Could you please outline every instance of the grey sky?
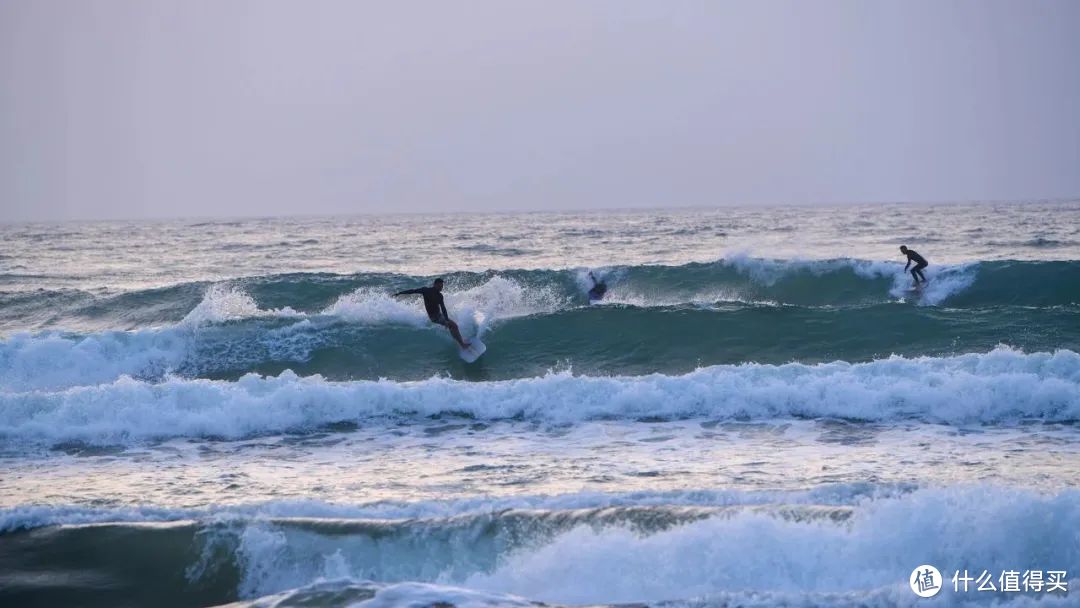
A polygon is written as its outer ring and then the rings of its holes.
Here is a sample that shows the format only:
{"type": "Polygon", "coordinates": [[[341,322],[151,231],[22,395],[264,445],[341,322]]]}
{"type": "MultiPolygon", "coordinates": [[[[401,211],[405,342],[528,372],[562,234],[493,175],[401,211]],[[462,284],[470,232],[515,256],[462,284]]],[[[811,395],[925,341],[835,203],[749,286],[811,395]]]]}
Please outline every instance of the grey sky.
{"type": "Polygon", "coordinates": [[[1080,196],[1080,1],[1000,1],[594,2],[341,2],[98,0],[0,0],[0,220],[457,210],[493,210],[867,201],[1062,198],[1080,196]]]}

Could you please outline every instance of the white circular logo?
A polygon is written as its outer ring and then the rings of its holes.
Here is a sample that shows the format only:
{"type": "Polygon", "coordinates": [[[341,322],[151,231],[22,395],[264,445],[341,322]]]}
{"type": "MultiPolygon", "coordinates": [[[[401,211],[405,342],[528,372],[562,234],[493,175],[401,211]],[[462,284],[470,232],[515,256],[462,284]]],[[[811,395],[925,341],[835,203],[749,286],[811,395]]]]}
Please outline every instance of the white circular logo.
{"type": "Polygon", "coordinates": [[[940,573],[936,568],[930,565],[924,564],[914,569],[909,578],[909,584],[913,592],[920,597],[927,598],[935,596],[941,590],[943,583],[940,573]]]}

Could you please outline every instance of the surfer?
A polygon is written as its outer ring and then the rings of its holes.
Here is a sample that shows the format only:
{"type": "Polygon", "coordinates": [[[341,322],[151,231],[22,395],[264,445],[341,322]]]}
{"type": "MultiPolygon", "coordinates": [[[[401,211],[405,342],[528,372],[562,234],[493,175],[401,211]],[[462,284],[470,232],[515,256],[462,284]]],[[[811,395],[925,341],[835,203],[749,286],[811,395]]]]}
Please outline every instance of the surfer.
{"type": "Polygon", "coordinates": [[[422,295],[425,308],[430,320],[434,323],[447,327],[452,336],[462,348],[469,348],[470,344],[462,339],[458,326],[454,321],[450,319],[441,292],[445,283],[442,278],[436,278],[431,287],[424,287],[398,292],[394,296],[417,294],[422,295]]]}
{"type": "Polygon", "coordinates": [[[607,290],[607,287],[605,283],[597,279],[592,272],[589,272],[589,277],[593,282],[593,287],[588,292],[589,301],[597,301],[602,300],[607,290]]]}
{"type": "Polygon", "coordinates": [[[921,283],[926,283],[927,281],[921,270],[928,265],[927,261],[919,254],[916,251],[908,249],[905,245],[900,245],[900,251],[907,256],[907,263],[903,271],[907,272],[912,262],[915,262],[915,266],[910,271],[914,279],[916,287],[921,283]]]}

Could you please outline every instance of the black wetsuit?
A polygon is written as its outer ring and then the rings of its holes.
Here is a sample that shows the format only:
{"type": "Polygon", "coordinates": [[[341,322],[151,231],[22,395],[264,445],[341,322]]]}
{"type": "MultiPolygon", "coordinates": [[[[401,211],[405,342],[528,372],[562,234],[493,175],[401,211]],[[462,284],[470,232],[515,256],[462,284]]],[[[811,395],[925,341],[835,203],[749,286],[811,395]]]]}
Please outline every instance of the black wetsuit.
{"type": "Polygon", "coordinates": [[[909,249],[905,252],[908,259],[908,264],[914,262],[915,266],[911,268],[911,272],[916,281],[926,281],[926,279],[922,272],[923,268],[927,267],[928,263],[922,256],[913,250],[909,249]]]}
{"type": "Polygon", "coordinates": [[[418,294],[423,296],[424,304],[427,314],[432,322],[442,325],[446,325],[449,318],[441,292],[432,287],[423,287],[399,292],[394,296],[412,294],[418,294]]]}
{"type": "Polygon", "coordinates": [[[588,276],[593,281],[593,287],[588,292],[589,302],[601,300],[604,296],[607,290],[606,284],[602,281],[598,280],[591,271],[588,276]]]}

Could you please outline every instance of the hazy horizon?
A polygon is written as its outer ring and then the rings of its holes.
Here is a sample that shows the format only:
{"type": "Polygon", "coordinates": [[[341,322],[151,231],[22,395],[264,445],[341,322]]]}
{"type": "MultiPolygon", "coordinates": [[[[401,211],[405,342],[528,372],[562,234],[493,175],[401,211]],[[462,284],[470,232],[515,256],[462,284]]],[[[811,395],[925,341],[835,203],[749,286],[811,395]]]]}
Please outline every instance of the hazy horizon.
{"type": "Polygon", "coordinates": [[[615,2],[357,5],[353,3],[99,1],[91,3],[11,0],[0,6],[0,222],[352,215],[390,213],[551,211],[1007,201],[1070,201],[1080,197],[1080,3],[1064,1],[1006,2],[655,3],[615,2]]]}
{"type": "Polygon", "coordinates": [[[463,209],[425,210],[364,210],[333,212],[308,212],[298,211],[261,215],[254,214],[216,215],[168,215],[137,217],[57,218],[51,219],[0,219],[0,225],[15,226],[25,224],[108,223],[113,222],[152,223],[187,222],[192,221],[216,223],[281,219],[292,220],[362,217],[488,215],[568,214],[573,215],[599,214],[705,212],[728,209],[743,211],[751,209],[765,211],[781,209],[816,208],[821,210],[852,207],[901,205],[906,207],[923,208],[946,206],[1019,205],[1061,205],[1080,204],[1080,198],[1060,198],[1055,199],[991,200],[974,201],[865,201],[772,203],[747,204],[735,203],[711,205],[612,207],[582,208],[463,209]]]}

